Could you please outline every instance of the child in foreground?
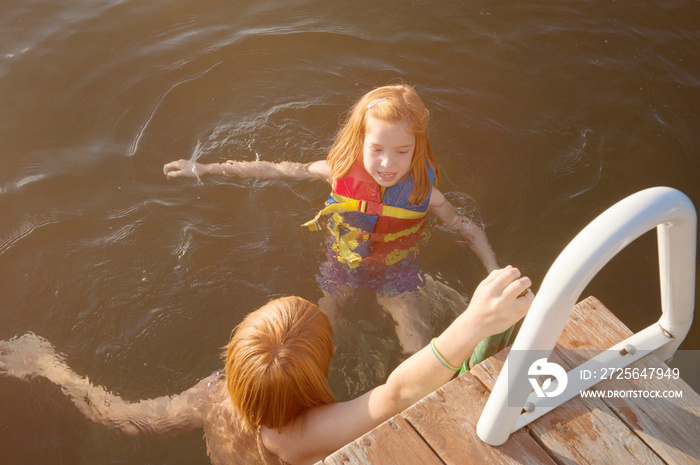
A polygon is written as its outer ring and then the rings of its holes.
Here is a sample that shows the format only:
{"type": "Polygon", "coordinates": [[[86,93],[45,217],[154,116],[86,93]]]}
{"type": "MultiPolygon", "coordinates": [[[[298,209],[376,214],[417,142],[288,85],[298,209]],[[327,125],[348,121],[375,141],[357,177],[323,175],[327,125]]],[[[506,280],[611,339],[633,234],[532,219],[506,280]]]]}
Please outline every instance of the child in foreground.
{"type": "Polygon", "coordinates": [[[228,161],[224,163],[203,164],[186,160],[179,160],[165,164],[163,170],[168,179],[183,176],[217,175],[263,178],[322,179],[333,186],[325,207],[307,226],[317,230],[320,218],[327,217],[328,243],[326,263],[322,264],[319,280],[324,296],[318,304],[335,326],[343,305],[356,289],[366,287],[375,290],[379,304],[394,318],[399,342],[406,353],[414,353],[426,343],[429,330],[419,311],[419,289],[425,285],[426,277],[420,270],[418,260],[419,248],[429,239],[425,227],[427,212],[437,216],[446,226],[459,232],[480,259],[488,272],[497,268],[496,258],[484,232],[478,225],[461,215],[437,188],[440,172],[428,138],[428,111],[413,88],[405,84],[377,88],[366,94],[353,106],[326,159],[305,164],[288,162],[274,163],[260,161],[250,162],[228,161]]]}
{"type": "Polygon", "coordinates": [[[133,435],[149,433],[173,435],[203,427],[209,456],[213,464],[313,464],[400,412],[441,386],[454,376],[458,364],[469,355],[480,340],[509,328],[525,315],[533,300],[530,280],[512,266],[492,272],[476,289],[469,305],[443,333],[396,368],[385,383],[354,399],[337,403],[327,384],[330,361],[333,355],[332,328],[327,316],[313,304],[298,297],[286,297],[272,301],[248,315],[234,331],[225,353],[225,376],[217,372],[180,394],[131,403],[74,373],[48,341],[30,333],[8,341],[0,341],[0,374],[22,379],[44,377],[59,387],[88,419],[133,435]]]}

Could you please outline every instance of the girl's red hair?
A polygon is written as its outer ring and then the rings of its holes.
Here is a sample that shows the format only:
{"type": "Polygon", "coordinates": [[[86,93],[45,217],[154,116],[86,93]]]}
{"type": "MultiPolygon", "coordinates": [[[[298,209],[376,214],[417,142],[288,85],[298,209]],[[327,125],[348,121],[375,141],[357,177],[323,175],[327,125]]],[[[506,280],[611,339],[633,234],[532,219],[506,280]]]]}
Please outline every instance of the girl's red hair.
{"type": "Polygon", "coordinates": [[[334,352],[332,340],[332,327],[327,317],[312,303],[299,297],[284,297],[270,302],[247,316],[234,331],[226,351],[226,375],[227,389],[232,402],[244,420],[244,428],[251,431],[263,426],[279,430],[294,419],[307,408],[332,403],[336,401],[327,383],[330,362],[334,352]]]}
{"type": "Polygon", "coordinates": [[[364,95],[352,108],[341,127],[327,158],[327,162],[331,168],[333,180],[342,178],[358,160],[361,160],[366,127],[367,115],[392,123],[407,122],[415,137],[415,147],[410,172],[415,185],[408,202],[413,205],[420,203],[430,195],[431,185],[428,173],[428,167],[432,167],[435,172],[434,186],[439,180],[438,165],[430,144],[428,134],[429,112],[413,87],[405,84],[378,87],[364,95]]]}

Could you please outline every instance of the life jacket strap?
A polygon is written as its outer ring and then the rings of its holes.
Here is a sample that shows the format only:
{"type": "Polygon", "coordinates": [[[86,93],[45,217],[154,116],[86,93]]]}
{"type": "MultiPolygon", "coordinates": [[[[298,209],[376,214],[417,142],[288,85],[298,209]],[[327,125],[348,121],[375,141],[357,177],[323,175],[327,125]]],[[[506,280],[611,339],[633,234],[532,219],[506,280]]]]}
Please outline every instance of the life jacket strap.
{"type": "Polygon", "coordinates": [[[319,230],[318,222],[322,216],[336,213],[357,212],[370,215],[375,215],[403,219],[419,219],[425,216],[428,212],[419,212],[375,202],[348,198],[335,193],[331,193],[337,203],[329,204],[318,213],[315,218],[310,221],[302,225],[313,230],[319,230]]]}

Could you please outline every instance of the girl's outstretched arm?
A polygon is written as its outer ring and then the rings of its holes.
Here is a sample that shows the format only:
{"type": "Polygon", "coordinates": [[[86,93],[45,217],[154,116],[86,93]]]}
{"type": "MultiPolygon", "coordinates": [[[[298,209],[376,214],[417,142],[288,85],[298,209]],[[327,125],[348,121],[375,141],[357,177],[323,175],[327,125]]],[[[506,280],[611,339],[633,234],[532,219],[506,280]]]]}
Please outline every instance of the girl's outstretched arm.
{"type": "Polygon", "coordinates": [[[331,171],[326,161],[322,160],[304,164],[292,162],[281,162],[277,163],[261,161],[242,162],[229,160],[223,163],[216,163],[204,164],[183,159],[164,164],[163,171],[167,178],[182,177],[199,177],[209,174],[215,174],[227,176],[250,177],[262,179],[321,179],[331,181],[331,171]]]}
{"type": "Polygon", "coordinates": [[[200,409],[207,400],[207,389],[213,378],[206,378],[190,389],[178,395],[162,397],[131,403],[99,386],[93,385],[87,377],[80,376],[73,372],[48,341],[31,333],[6,341],[0,341],[0,373],[22,379],[44,377],[60,387],[62,391],[88,419],[112,428],[117,428],[130,435],[149,433],[174,435],[201,427],[203,423],[200,409]]]}
{"type": "Polygon", "coordinates": [[[435,349],[440,355],[442,362],[435,354],[431,346],[425,347],[398,366],[389,376],[386,383],[353,400],[309,409],[291,424],[278,431],[263,428],[262,438],[266,448],[291,464],[314,463],[392,417],[449,381],[456,373],[446,365],[459,366],[472,352],[477,343],[485,337],[499,333],[510,327],[525,315],[533,300],[533,294],[529,289],[531,282],[529,278],[522,277],[519,270],[510,266],[503,269],[493,271],[477,288],[468,307],[434,342],[435,349]]]}
{"type": "Polygon", "coordinates": [[[459,214],[455,208],[445,197],[441,192],[434,188],[431,195],[429,206],[429,211],[439,217],[446,227],[458,231],[469,244],[474,252],[479,258],[488,272],[498,268],[495,254],[489,243],[488,239],[483,229],[469,219],[464,216],[459,214]]]}

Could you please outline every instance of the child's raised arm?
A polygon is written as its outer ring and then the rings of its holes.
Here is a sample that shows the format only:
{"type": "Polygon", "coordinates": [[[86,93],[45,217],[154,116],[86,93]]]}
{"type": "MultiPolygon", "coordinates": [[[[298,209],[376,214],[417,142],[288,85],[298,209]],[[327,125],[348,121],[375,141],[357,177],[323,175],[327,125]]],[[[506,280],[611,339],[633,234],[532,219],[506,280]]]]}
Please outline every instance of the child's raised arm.
{"type": "Polygon", "coordinates": [[[223,163],[216,163],[204,164],[182,159],[164,164],[163,171],[167,178],[182,177],[200,177],[207,174],[215,174],[227,176],[250,177],[262,179],[322,179],[330,182],[331,176],[331,171],[326,161],[322,160],[304,164],[292,162],[281,162],[277,163],[261,161],[242,162],[229,160],[223,163]]]}
{"type": "Polygon", "coordinates": [[[469,219],[459,214],[455,208],[445,197],[441,192],[434,188],[431,195],[429,206],[429,211],[439,217],[446,227],[457,230],[469,244],[474,252],[479,258],[489,273],[498,268],[495,254],[489,243],[486,235],[483,229],[469,219]]]}
{"type": "Polygon", "coordinates": [[[190,389],[172,397],[167,396],[131,403],[99,386],[93,385],[87,377],[80,376],[73,372],[48,341],[30,332],[20,337],[7,341],[0,341],[0,373],[25,380],[37,377],[44,377],[60,387],[62,391],[88,419],[112,428],[117,428],[130,435],[149,433],[174,435],[192,430],[203,425],[200,408],[207,399],[206,391],[212,377],[206,378],[190,389]]]}

